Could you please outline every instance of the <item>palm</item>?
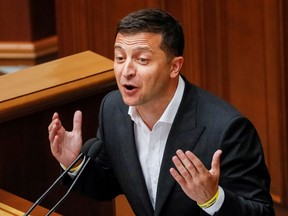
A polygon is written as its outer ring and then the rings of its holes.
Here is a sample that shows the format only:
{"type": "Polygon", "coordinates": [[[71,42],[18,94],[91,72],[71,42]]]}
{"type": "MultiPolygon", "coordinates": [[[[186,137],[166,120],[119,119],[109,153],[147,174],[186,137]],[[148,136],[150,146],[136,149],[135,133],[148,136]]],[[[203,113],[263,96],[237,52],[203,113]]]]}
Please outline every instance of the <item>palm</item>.
{"type": "Polygon", "coordinates": [[[75,159],[79,154],[81,149],[82,143],[81,124],[82,126],[82,115],[80,111],[76,111],[74,115],[73,126],[73,130],[71,131],[66,131],[64,127],[62,126],[61,122],[57,113],[53,115],[52,122],[49,127],[49,137],[51,148],[52,153],[55,158],[62,164],[65,166],[69,166],[75,159]]]}
{"type": "Polygon", "coordinates": [[[65,132],[64,138],[62,143],[55,156],[57,160],[61,163],[66,166],[70,165],[74,159],[78,156],[81,149],[82,140],[81,135],[78,134],[73,131],[69,132],[65,132]]]}

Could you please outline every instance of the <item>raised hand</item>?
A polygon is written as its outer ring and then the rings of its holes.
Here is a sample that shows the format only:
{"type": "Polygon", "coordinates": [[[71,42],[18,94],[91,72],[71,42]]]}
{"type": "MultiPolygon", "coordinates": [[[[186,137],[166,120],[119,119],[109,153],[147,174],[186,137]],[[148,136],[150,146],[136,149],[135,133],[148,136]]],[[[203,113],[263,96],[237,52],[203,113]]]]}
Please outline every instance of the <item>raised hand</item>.
{"type": "Polygon", "coordinates": [[[82,129],[81,131],[82,123],[82,115],[81,111],[77,111],[74,113],[73,124],[73,131],[66,131],[60,120],[58,113],[54,113],[52,120],[48,128],[50,145],[51,151],[54,157],[62,164],[67,167],[74,161],[79,154],[82,146],[82,129]]]}
{"type": "Polygon", "coordinates": [[[186,194],[188,196],[199,204],[203,204],[213,197],[216,193],[218,189],[218,185],[220,173],[220,158],[222,151],[218,150],[214,153],[211,165],[211,169],[207,170],[201,161],[190,151],[185,152],[185,153],[181,150],[177,150],[175,155],[172,160],[176,168],[171,168],[170,171],[171,174],[181,187],[186,194]]]}

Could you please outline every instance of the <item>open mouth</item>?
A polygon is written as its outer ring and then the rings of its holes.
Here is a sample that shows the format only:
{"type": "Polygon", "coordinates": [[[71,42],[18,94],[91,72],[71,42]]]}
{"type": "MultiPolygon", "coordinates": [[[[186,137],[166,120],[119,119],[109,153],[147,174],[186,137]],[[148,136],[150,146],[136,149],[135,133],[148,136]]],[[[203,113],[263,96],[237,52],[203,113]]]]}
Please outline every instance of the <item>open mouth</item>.
{"type": "Polygon", "coordinates": [[[131,90],[135,89],[137,87],[130,85],[124,85],[125,88],[130,91],[131,90]]]}

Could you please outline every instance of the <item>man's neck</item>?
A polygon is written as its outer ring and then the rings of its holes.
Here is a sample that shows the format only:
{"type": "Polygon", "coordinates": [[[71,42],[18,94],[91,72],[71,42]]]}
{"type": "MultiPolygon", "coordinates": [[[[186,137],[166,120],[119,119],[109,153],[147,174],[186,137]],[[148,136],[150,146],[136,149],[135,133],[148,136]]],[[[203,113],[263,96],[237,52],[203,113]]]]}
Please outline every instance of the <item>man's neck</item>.
{"type": "MultiPolygon", "coordinates": [[[[142,120],[151,131],[157,122],[162,116],[165,111],[172,100],[175,95],[176,92],[178,92],[177,100],[181,100],[184,89],[184,83],[182,79],[181,88],[179,88],[178,83],[178,79],[177,82],[171,90],[169,94],[167,94],[159,99],[155,101],[149,103],[134,107],[141,118],[142,120]]],[[[178,107],[180,103],[180,101],[178,101],[176,106],[178,107]]]]}
{"type": "Polygon", "coordinates": [[[169,103],[169,100],[168,103],[164,104],[157,105],[151,106],[146,106],[136,107],[136,109],[139,115],[143,121],[150,130],[152,130],[157,121],[158,121],[164,112],[169,103]],[[159,107],[160,106],[162,107],[159,107]]]}
{"type": "Polygon", "coordinates": [[[158,120],[159,120],[164,112],[171,101],[175,93],[177,88],[177,84],[172,88],[170,89],[170,93],[166,94],[166,96],[164,96],[156,101],[138,106],[136,108],[137,111],[143,121],[151,131],[158,120]]]}

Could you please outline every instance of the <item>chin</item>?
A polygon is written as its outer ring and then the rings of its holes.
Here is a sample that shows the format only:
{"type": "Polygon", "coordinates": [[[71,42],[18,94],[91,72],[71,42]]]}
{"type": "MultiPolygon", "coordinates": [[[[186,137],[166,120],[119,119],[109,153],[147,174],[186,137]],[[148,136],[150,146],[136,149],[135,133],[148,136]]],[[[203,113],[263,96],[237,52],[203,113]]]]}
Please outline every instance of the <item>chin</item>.
{"type": "Polygon", "coordinates": [[[123,97],[123,99],[124,103],[128,106],[137,106],[138,105],[137,101],[133,100],[130,99],[132,98],[123,97]]]}
{"type": "Polygon", "coordinates": [[[138,104],[138,100],[134,97],[129,96],[124,93],[122,94],[122,98],[125,104],[129,106],[136,106],[138,104]]]}
{"type": "Polygon", "coordinates": [[[128,106],[136,106],[137,104],[132,102],[128,100],[124,100],[124,103],[128,106]]]}

